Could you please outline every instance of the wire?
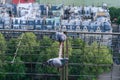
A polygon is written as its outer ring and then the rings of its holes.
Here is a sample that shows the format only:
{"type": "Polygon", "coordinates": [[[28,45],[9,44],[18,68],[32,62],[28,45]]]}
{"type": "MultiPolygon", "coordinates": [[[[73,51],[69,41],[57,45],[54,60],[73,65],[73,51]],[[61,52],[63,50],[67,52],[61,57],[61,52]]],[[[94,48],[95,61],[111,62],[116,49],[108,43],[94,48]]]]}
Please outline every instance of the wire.
{"type": "Polygon", "coordinates": [[[21,42],[22,38],[23,40],[24,33],[23,33],[17,46],[16,50],[14,54],[13,61],[12,59],[11,63],[15,63],[14,62],[17,56],[17,53],[19,49],[21,42]]]}

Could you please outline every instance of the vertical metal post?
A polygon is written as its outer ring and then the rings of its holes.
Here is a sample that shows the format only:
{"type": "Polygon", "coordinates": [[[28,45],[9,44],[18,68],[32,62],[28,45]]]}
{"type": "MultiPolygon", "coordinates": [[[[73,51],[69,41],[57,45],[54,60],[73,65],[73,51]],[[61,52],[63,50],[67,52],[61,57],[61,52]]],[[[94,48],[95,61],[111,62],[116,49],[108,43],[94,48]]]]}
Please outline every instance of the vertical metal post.
{"type": "MultiPolygon", "coordinates": [[[[68,69],[68,62],[65,67],[66,73],[65,71],[66,77],[65,75],[66,79],[67,80],[68,80],[68,74],[69,76],[68,69]]],[[[69,60],[68,48],[68,38],[66,41],[66,56],[69,60]]],[[[67,32],[66,35],[67,37],[67,32]]]]}
{"type": "MultiPolygon", "coordinates": [[[[62,69],[62,74],[63,76],[62,75],[63,79],[61,80],[65,80],[65,65],[62,69]]],[[[65,53],[65,47],[63,42],[62,46],[63,44],[63,50],[62,55],[63,53],[63,59],[65,56],[64,51],[65,53]]]]}
{"type": "MultiPolygon", "coordinates": [[[[113,78],[113,72],[114,64],[114,60],[112,65],[111,63],[111,71],[110,80],[114,79],[113,78]]],[[[112,51],[111,49],[111,54],[113,54],[112,57],[112,59],[115,59],[113,58],[117,56],[114,54],[113,53],[114,48],[115,50],[114,46],[112,46],[111,47],[112,51]]],[[[114,40],[113,42],[114,38],[112,41],[112,45],[114,44],[114,40]]],[[[113,36],[115,35],[111,35],[113,36]]],[[[113,38],[114,37],[112,37],[112,38],[113,38]]],[[[116,42],[116,41],[115,40],[115,42],[116,42]]]]}
{"type": "MultiPolygon", "coordinates": [[[[63,68],[61,68],[60,73],[62,74],[60,75],[60,80],[68,80],[68,63],[63,68]]],[[[62,44],[62,56],[63,58],[67,57],[68,58],[68,40],[66,40],[66,44],[64,45],[64,43],[62,44]],[[66,54],[64,53],[66,51],[66,54]],[[67,46],[65,47],[65,46],[67,46]]]]}
{"type": "MultiPolygon", "coordinates": [[[[60,80],[64,80],[64,67],[59,69],[60,71],[60,80]]],[[[64,59],[64,42],[62,45],[62,56],[64,59]]]]}
{"type": "Polygon", "coordinates": [[[112,80],[113,76],[113,70],[114,64],[112,64],[111,67],[111,75],[110,80],[112,80]]]}
{"type": "Polygon", "coordinates": [[[60,80],[62,80],[62,69],[59,69],[60,73],[60,80]]]}

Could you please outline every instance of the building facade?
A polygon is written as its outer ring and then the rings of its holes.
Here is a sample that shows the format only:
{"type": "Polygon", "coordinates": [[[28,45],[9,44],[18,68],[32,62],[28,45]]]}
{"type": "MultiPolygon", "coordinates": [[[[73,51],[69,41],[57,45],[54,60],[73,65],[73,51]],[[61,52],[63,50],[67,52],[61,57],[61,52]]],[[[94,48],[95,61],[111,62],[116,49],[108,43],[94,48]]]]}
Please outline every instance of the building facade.
{"type": "Polygon", "coordinates": [[[23,3],[32,3],[36,1],[34,0],[12,0],[13,5],[14,4],[23,3]]]}

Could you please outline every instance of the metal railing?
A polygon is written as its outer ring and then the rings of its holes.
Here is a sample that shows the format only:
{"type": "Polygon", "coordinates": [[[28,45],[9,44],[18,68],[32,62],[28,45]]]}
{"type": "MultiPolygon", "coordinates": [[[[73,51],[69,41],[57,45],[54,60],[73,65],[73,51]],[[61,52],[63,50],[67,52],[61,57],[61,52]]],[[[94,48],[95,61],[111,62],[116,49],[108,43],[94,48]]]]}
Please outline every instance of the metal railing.
{"type": "MultiPolygon", "coordinates": [[[[32,62],[27,61],[19,62],[15,61],[14,64],[10,64],[12,63],[8,61],[3,62],[3,64],[16,65],[20,64],[24,64],[28,67],[29,65],[29,69],[25,72],[4,72],[0,71],[0,75],[5,75],[8,76],[1,79],[3,80],[12,80],[17,76],[16,80],[21,80],[20,76],[17,75],[25,75],[24,77],[29,80],[59,80],[57,79],[64,80],[75,80],[79,78],[84,78],[86,80],[91,80],[93,78],[97,78],[102,79],[98,77],[100,76],[96,74],[89,74],[81,73],[83,74],[78,74],[76,73],[80,70],[75,70],[76,74],[71,74],[69,71],[70,68],[77,68],[82,66],[83,67],[87,67],[89,70],[92,67],[98,68],[102,67],[111,69],[110,70],[108,73],[108,75],[100,75],[106,79],[115,80],[119,80],[120,78],[118,73],[120,72],[119,69],[120,68],[119,64],[119,55],[120,43],[119,39],[120,33],[111,33],[107,32],[103,33],[99,32],[95,33],[96,32],[91,33],[91,32],[71,31],[64,31],[68,37],[77,38],[79,38],[83,40],[87,43],[90,44],[94,41],[98,42],[99,45],[95,48],[99,50],[101,45],[104,45],[110,48],[112,50],[110,50],[113,55],[112,57],[114,62],[112,63],[114,64],[108,64],[104,63],[98,64],[100,63],[84,63],[80,62],[78,63],[74,62],[73,63],[71,59],[69,62],[64,68],[57,71],[56,69],[55,72],[51,73],[52,72],[47,73],[47,72],[40,73],[35,70],[34,71],[35,67],[34,65],[41,65],[42,63],[43,62],[35,61],[30,61],[32,62]],[[92,37],[92,38],[89,37],[93,36],[92,37]],[[117,69],[117,73],[116,71],[117,69]],[[108,36],[110,37],[107,37],[108,36]]],[[[0,32],[6,36],[6,38],[14,38],[18,37],[21,33],[32,32],[37,35],[38,38],[40,35],[45,36],[43,35],[48,36],[52,35],[53,37],[56,35],[54,35],[56,31],[50,30],[51,31],[45,30],[6,30],[2,29],[4,30],[0,30],[0,32]]],[[[65,44],[66,45],[64,49],[64,56],[67,57],[71,58],[73,57],[80,58],[84,58],[88,55],[75,55],[75,54],[71,56],[68,54],[68,50],[70,47],[68,41],[68,39],[65,44]]],[[[17,56],[29,56],[27,57],[34,56],[45,56],[45,54],[39,54],[35,53],[37,54],[17,54],[17,56]]],[[[72,49],[81,49],[81,48],[73,44],[72,45],[72,49]]],[[[13,56],[13,54],[9,54],[9,49],[6,56],[13,56]]],[[[100,56],[94,56],[95,59],[100,58],[101,58],[100,56]]],[[[47,46],[40,46],[45,48],[49,47],[49,45],[47,46]]],[[[47,67],[43,67],[47,70],[49,70],[49,68],[47,67]]],[[[89,46],[87,46],[82,49],[88,48],[89,50],[89,46]]],[[[51,57],[55,55],[53,54],[49,55],[51,56],[51,57]]],[[[87,53],[85,52],[83,51],[83,53],[87,53]]],[[[102,58],[106,58],[107,57],[103,57],[102,58]]],[[[50,37],[53,39],[55,38],[50,37]]],[[[20,46],[21,47],[25,45],[20,46]]],[[[35,51],[40,51],[38,50],[37,50],[35,51]]],[[[54,70],[53,67],[52,69],[54,70]]],[[[103,78],[102,80],[104,80],[103,78]]],[[[104,48],[103,49],[104,51],[104,48]]],[[[90,56],[89,57],[90,59],[90,56]]]]}

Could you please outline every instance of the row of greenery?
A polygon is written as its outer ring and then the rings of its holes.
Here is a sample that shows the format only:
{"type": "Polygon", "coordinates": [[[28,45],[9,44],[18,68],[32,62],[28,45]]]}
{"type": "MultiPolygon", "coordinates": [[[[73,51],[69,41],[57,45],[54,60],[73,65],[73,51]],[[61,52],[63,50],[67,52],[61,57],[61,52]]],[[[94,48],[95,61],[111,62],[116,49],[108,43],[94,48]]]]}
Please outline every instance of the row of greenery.
{"type": "MultiPolygon", "coordinates": [[[[2,34],[0,34],[0,75],[0,80],[5,80],[3,79],[12,80],[31,80],[31,77],[36,78],[36,76],[35,75],[31,76],[26,75],[25,73],[31,73],[44,74],[48,73],[47,74],[51,73],[54,74],[59,74],[59,70],[58,72],[57,69],[49,67],[42,67],[40,63],[41,62],[43,62],[51,58],[57,57],[58,55],[58,47],[59,43],[47,37],[42,38],[44,39],[38,40],[37,40],[36,36],[32,33],[24,33],[24,35],[23,39],[20,39],[21,36],[17,38],[12,38],[8,41],[7,42],[2,34]],[[17,45],[20,40],[21,40],[21,46],[20,46],[18,51],[17,56],[14,63],[12,64],[9,62],[12,61],[17,45]],[[34,64],[30,63],[24,63],[26,62],[39,62],[34,64]],[[18,73],[16,74],[10,75],[9,73],[18,73]]],[[[74,77],[68,80],[85,80],[89,79],[92,80],[96,80],[98,75],[102,73],[110,70],[110,67],[104,66],[98,66],[101,64],[112,64],[112,54],[109,48],[105,46],[101,45],[100,45],[96,42],[95,42],[90,45],[89,45],[80,39],[74,39],[68,38],[68,42],[69,50],[68,48],[69,58],[69,63],[74,63],[83,64],[81,65],[69,65],[69,74],[72,75],[82,75],[79,77],[76,78],[74,77]],[[83,75],[95,75],[92,77],[82,76],[83,75]]],[[[59,80],[57,76],[56,78],[53,77],[46,80],[59,80]]],[[[45,77],[41,77],[41,79],[39,80],[45,80],[45,77]]],[[[66,49],[64,49],[64,52],[66,52],[66,49]]]]}

